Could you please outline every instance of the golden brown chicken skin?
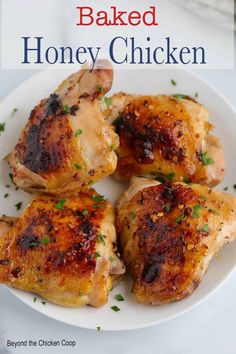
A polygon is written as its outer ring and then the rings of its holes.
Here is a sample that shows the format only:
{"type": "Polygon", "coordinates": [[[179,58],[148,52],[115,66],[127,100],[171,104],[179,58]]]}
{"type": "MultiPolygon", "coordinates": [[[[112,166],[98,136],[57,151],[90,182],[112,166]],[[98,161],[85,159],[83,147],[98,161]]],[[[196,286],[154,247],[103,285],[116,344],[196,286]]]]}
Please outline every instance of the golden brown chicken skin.
{"type": "Polygon", "coordinates": [[[158,305],[180,300],[191,294],[199,285],[208,267],[210,261],[223,245],[234,240],[236,236],[236,198],[224,193],[214,191],[208,187],[194,184],[190,186],[182,183],[171,183],[161,184],[156,181],[139,179],[135,181],[133,185],[126,191],[118,202],[117,221],[117,229],[120,239],[122,254],[126,264],[133,275],[133,293],[138,303],[158,305]]]}
{"type": "Polygon", "coordinates": [[[128,180],[134,176],[145,176],[172,181],[185,181],[206,184],[212,186],[220,182],[224,178],[225,166],[221,145],[219,139],[209,134],[213,127],[208,121],[209,114],[204,107],[189,99],[177,99],[171,96],[138,96],[119,93],[112,96],[111,100],[112,104],[112,108],[109,119],[115,126],[120,139],[120,146],[118,150],[118,166],[115,174],[119,179],[128,180]]]}
{"type": "Polygon", "coordinates": [[[53,194],[60,194],[83,189],[114,172],[117,163],[117,159],[114,149],[118,147],[119,139],[102,115],[100,105],[106,92],[111,89],[113,78],[113,71],[106,61],[100,61],[94,70],[84,69],[68,77],[48,98],[44,99],[32,111],[28,121],[14,150],[6,159],[11,166],[14,182],[23,189],[29,192],[43,192],[53,194]]]}
{"type": "Polygon", "coordinates": [[[57,199],[43,196],[36,199],[28,206],[19,219],[4,217],[0,219],[0,282],[14,288],[38,294],[50,301],[63,306],[76,307],[88,304],[97,307],[104,305],[108,299],[108,294],[113,285],[126,270],[117,253],[116,246],[116,236],[114,224],[114,212],[112,206],[92,189],[87,193],[81,193],[69,198],[57,199]]]}

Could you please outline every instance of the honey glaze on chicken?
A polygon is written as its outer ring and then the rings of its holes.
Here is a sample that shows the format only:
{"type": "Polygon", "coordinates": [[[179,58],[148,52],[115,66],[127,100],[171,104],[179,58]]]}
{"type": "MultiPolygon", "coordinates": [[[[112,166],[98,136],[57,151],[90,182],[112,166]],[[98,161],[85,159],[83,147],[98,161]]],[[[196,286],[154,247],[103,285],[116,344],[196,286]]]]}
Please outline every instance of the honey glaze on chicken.
{"type": "Polygon", "coordinates": [[[199,285],[211,259],[214,255],[223,245],[235,239],[236,225],[236,198],[229,195],[212,190],[205,186],[195,185],[188,186],[182,183],[174,183],[160,184],[154,181],[141,179],[133,184],[123,195],[118,204],[117,228],[120,238],[122,253],[124,259],[133,276],[133,292],[137,302],[146,304],[157,305],[179,300],[191,294],[199,285]]]}
{"type": "MultiPolygon", "coordinates": [[[[57,94],[52,94],[48,99],[41,101],[40,105],[31,112],[29,119],[30,123],[28,131],[24,141],[19,142],[16,147],[16,152],[19,159],[20,163],[33,172],[39,174],[46,175],[46,172],[55,170],[63,166],[66,160],[66,156],[73,155],[73,151],[69,150],[68,148],[70,141],[73,137],[73,131],[68,123],[68,119],[61,100],[57,94]]],[[[79,104],[70,107],[70,114],[75,115],[79,108],[79,104]]]]}
{"type": "Polygon", "coordinates": [[[92,184],[114,172],[117,163],[117,159],[114,149],[118,148],[119,139],[111,127],[105,120],[101,111],[101,103],[104,96],[111,88],[113,79],[113,71],[111,66],[108,62],[99,60],[94,70],[84,69],[72,75],[62,82],[55,92],[47,98],[42,100],[32,111],[26,125],[14,150],[6,159],[11,167],[14,181],[19,187],[29,192],[43,192],[57,195],[69,192],[73,192],[88,188],[92,184]]]}
{"type": "Polygon", "coordinates": [[[176,99],[170,96],[138,96],[119,93],[112,96],[112,112],[109,119],[116,126],[116,131],[120,137],[120,147],[118,150],[118,157],[119,157],[116,175],[119,179],[127,180],[134,176],[150,176],[165,180],[176,181],[191,181],[204,184],[214,185],[220,182],[224,176],[225,166],[221,147],[219,139],[208,134],[212,130],[212,126],[208,121],[208,112],[202,106],[191,100],[187,99],[176,99]]]}
{"type": "Polygon", "coordinates": [[[57,199],[44,196],[36,198],[27,208],[18,220],[4,217],[0,219],[0,282],[11,287],[38,294],[50,301],[63,306],[76,307],[88,304],[97,307],[104,305],[107,301],[109,292],[114,284],[125,271],[116,249],[116,234],[114,224],[114,214],[112,206],[92,189],[86,193],[81,193],[69,198],[57,199]]]}

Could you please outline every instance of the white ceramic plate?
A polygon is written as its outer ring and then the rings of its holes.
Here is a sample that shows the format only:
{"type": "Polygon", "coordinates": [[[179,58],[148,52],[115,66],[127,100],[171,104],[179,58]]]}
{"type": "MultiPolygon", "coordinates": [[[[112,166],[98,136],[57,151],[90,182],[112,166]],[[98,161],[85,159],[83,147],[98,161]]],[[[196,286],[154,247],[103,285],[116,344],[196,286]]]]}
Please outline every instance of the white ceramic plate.
{"type": "MultiPolygon", "coordinates": [[[[187,311],[211,295],[227,278],[235,268],[236,258],[236,243],[224,248],[217,259],[213,260],[202,283],[193,295],[182,301],[158,307],[153,307],[138,305],[130,292],[131,286],[130,281],[124,281],[111,292],[108,305],[98,309],[88,307],[77,309],[69,309],[50,304],[42,305],[43,300],[38,297],[36,302],[33,302],[33,295],[15,290],[10,290],[16,297],[32,308],[54,319],[79,327],[94,329],[99,326],[103,330],[125,330],[141,328],[166,321],[187,311]],[[119,293],[123,294],[125,302],[117,302],[114,296],[119,293]],[[116,304],[122,311],[115,312],[110,308],[116,304]]],[[[153,94],[164,93],[168,94],[183,93],[194,96],[197,92],[199,101],[209,109],[211,114],[211,121],[216,127],[215,131],[222,141],[228,169],[225,180],[219,189],[229,185],[229,192],[235,195],[233,186],[236,182],[235,148],[236,144],[236,113],[228,102],[210,85],[190,72],[184,71],[139,70],[121,71],[116,72],[112,92],[123,91],[140,94],[153,94]],[[171,78],[177,82],[177,86],[171,85],[171,78]]],[[[14,186],[10,183],[8,166],[2,160],[13,148],[32,108],[43,98],[53,91],[56,87],[70,72],[66,71],[44,71],[31,78],[16,89],[0,104],[0,122],[6,122],[5,131],[0,137],[0,214],[13,215],[19,215],[20,211],[16,212],[15,204],[22,201],[25,208],[30,197],[20,190],[16,191],[14,186]],[[18,109],[17,113],[12,114],[14,108],[18,109]],[[11,184],[11,188],[5,188],[6,184],[11,184]],[[8,198],[3,198],[6,193],[10,194],[8,198]]],[[[95,185],[98,191],[114,202],[124,187],[110,177],[95,185]]]]}

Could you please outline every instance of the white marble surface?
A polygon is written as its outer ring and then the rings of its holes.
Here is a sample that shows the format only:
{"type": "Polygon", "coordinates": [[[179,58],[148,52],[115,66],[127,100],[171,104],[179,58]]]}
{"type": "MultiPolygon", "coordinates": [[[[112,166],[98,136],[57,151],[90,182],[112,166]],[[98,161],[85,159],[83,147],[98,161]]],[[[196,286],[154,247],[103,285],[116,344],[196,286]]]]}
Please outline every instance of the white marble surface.
{"type": "Polygon", "coordinates": [[[230,26],[234,25],[231,22],[232,16],[235,0],[187,0],[189,1],[183,0],[175,0],[175,2],[182,6],[183,6],[192,11],[196,14],[214,22],[218,24],[227,28],[233,28],[230,26]]]}
{"type": "MultiPolygon", "coordinates": [[[[236,354],[236,283],[236,272],[219,291],[204,303],[185,315],[169,322],[150,328],[136,331],[113,333],[88,331],[62,324],[47,318],[30,309],[19,301],[4,288],[0,285],[0,354],[15,353],[38,353],[42,352],[46,354],[52,353],[113,354],[141,354],[145,353],[152,354],[158,353],[163,354],[236,354]],[[63,338],[77,341],[77,345],[74,349],[53,347],[35,349],[31,347],[14,349],[12,348],[2,349],[6,339],[15,340],[35,339],[62,340],[63,338]]],[[[200,75],[217,87],[236,107],[236,70],[216,71],[197,71],[200,75]]],[[[34,73],[30,71],[0,71],[0,99],[4,98],[15,86],[34,73]]]]}

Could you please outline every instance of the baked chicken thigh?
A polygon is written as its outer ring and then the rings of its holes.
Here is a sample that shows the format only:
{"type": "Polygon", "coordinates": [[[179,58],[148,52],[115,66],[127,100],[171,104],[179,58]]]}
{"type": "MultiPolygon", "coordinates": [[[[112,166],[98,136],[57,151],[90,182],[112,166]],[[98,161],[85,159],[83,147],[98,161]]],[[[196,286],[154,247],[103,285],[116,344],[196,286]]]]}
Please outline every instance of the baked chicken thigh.
{"type": "Polygon", "coordinates": [[[80,190],[110,174],[116,169],[117,159],[114,149],[118,147],[119,139],[109,124],[105,121],[100,109],[100,103],[106,92],[110,90],[113,79],[113,70],[106,61],[99,61],[94,70],[84,69],[72,75],[65,80],[50,97],[41,101],[39,105],[32,110],[27,124],[23,131],[14,151],[6,159],[11,166],[14,182],[21,188],[29,192],[43,192],[53,194],[61,194],[72,191],[80,190]]]}
{"type": "Polygon", "coordinates": [[[180,300],[191,294],[197,288],[203,277],[212,258],[225,243],[232,242],[236,236],[236,198],[224,193],[210,189],[209,187],[195,184],[189,186],[183,183],[167,183],[161,184],[156,181],[141,178],[135,180],[131,186],[123,195],[117,205],[117,229],[120,241],[123,258],[133,277],[133,293],[138,303],[158,305],[180,300]]]}
{"type": "Polygon", "coordinates": [[[119,257],[116,248],[116,234],[114,224],[114,212],[112,206],[92,189],[85,193],[81,193],[69,198],[55,199],[48,196],[42,196],[32,201],[19,219],[6,217],[0,218],[0,282],[14,288],[38,294],[55,304],[71,307],[77,307],[88,304],[97,307],[104,305],[108,299],[108,294],[114,283],[125,272],[125,268],[119,257]]]}
{"type": "Polygon", "coordinates": [[[223,179],[225,171],[225,165],[221,145],[218,138],[209,134],[213,127],[208,121],[209,115],[208,111],[202,106],[195,101],[190,99],[180,99],[169,96],[136,96],[123,93],[119,93],[112,96],[111,101],[112,109],[109,117],[110,122],[114,124],[117,132],[120,137],[120,147],[117,154],[119,158],[116,173],[117,177],[124,180],[128,180],[133,176],[143,176],[162,180],[193,182],[213,186],[219,183],[223,179]]]}

